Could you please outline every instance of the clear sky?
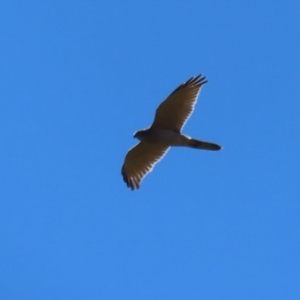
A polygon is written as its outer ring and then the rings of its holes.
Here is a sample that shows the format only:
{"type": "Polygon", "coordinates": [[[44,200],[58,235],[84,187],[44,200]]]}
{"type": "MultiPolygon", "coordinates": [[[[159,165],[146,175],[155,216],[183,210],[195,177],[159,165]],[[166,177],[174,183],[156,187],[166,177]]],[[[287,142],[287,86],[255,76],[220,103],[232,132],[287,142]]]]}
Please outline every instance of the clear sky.
{"type": "Polygon", "coordinates": [[[2,1],[0,5],[0,143],[0,298],[5,299],[242,299],[300,299],[300,162],[299,158],[300,100],[300,1],[191,1],[2,1]],[[151,125],[156,107],[181,83],[200,73],[206,75],[209,81],[202,90],[195,111],[183,130],[187,135],[221,144],[224,148],[219,153],[183,148],[171,149],[167,155],[144,180],[140,190],[133,192],[126,187],[120,173],[126,152],[137,142],[133,137],[134,131],[151,125]]]}

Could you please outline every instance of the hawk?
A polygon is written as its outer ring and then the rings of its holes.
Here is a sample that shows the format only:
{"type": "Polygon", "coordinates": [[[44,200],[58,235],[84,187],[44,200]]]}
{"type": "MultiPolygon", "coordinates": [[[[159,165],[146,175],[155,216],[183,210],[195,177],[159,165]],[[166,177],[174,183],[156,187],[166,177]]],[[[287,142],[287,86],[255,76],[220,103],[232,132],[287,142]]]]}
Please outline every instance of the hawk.
{"type": "Polygon", "coordinates": [[[131,190],[139,189],[142,179],[152,170],[154,166],[167,152],[171,146],[180,146],[189,147],[197,149],[210,150],[221,150],[221,146],[213,143],[197,140],[182,134],[181,131],[184,125],[192,113],[200,91],[202,86],[209,81],[201,74],[193,77],[178,87],[160,104],[156,110],[154,121],[150,127],[146,129],[140,130],[134,133],[134,138],[137,138],[140,142],[128,151],[121,171],[124,181],[131,190]]]}

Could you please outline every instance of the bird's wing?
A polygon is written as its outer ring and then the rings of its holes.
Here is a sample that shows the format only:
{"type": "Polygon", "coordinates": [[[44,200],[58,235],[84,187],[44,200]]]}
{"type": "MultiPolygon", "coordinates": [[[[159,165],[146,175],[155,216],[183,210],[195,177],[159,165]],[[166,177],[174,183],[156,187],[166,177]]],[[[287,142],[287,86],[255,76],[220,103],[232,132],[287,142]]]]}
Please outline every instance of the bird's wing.
{"type": "Polygon", "coordinates": [[[146,175],[146,174],[152,170],[154,166],[166,153],[169,147],[163,146],[158,144],[150,143],[142,141],[129,150],[125,158],[124,163],[122,167],[122,171],[123,178],[127,186],[133,190],[136,188],[138,189],[142,180],[146,175]]]}
{"type": "Polygon", "coordinates": [[[159,106],[156,111],[155,117],[152,125],[150,126],[153,128],[173,130],[174,131],[180,132],[186,122],[193,111],[200,90],[202,86],[207,82],[206,77],[203,78],[201,74],[191,78],[186,82],[182,84],[171,93],[159,106]]]}

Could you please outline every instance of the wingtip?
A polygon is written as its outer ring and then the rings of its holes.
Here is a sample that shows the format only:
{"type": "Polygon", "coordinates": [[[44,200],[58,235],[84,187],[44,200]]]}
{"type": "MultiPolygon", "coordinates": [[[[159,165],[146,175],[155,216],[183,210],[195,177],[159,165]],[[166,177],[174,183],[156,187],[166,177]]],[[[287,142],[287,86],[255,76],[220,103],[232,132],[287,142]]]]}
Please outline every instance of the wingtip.
{"type": "Polygon", "coordinates": [[[196,76],[191,77],[186,83],[185,81],[185,85],[195,85],[193,84],[201,86],[207,83],[208,81],[206,76],[202,76],[202,73],[196,76]]]}
{"type": "Polygon", "coordinates": [[[123,169],[123,167],[121,173],[123,177],[123,181],[126,183],[127,187],[131,189],[133,191],[140,188],[140,184],[139,183],[136,179],[137,178],[130,177],[126,175],[123,169]]]}

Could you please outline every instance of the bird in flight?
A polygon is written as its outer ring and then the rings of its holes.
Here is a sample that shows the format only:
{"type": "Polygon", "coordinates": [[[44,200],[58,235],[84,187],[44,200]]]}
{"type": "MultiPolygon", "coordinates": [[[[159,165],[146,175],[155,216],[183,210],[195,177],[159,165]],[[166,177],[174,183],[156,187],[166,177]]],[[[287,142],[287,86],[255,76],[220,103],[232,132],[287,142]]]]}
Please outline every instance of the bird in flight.
{"type": "Polygon", "coordinates": [[[140,142],[128,151],[121,171],[124,181],[131,190],[139,189],[142,179],[152,170],[154,166],[167,152],[171,146],[180,146],[189,147],[197,149],[210,150],[221,150],[221,146],[213,143],[197,140],[182,134],[181,131],[184,125],[192,113],[200,91],[202,86],[209,81],[201,74],[193,77],[178,87],[160,104],[156,110],[154,121],[149,128],[137,131],[134,135],[140,142]]]}

